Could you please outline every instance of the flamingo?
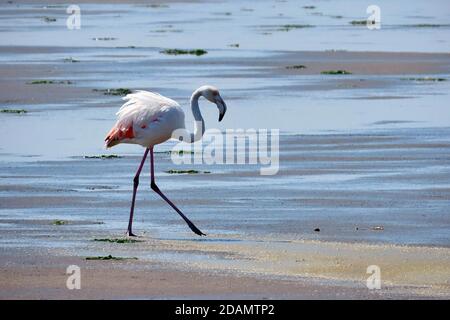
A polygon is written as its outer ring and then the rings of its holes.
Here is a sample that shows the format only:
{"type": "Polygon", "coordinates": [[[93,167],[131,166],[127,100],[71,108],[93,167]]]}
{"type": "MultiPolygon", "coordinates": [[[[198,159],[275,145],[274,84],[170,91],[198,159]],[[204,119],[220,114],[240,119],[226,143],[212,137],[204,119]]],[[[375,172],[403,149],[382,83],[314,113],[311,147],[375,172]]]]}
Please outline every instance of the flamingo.
{"type": "Polygon", "coordinates": [[[183,130],[183,137],[190,137],[187,142],[193,143],[202,137],[205,130],[204,121],[199,108],[199,98],[203,96],[209,101],[216,104],[219,111],[219,123],[223,118],[227,108],[217,88],[206,84],[194,91],[190,99],[191,108],[195,122],[194,133],[189,133],[185,128],[185,115],[179,104],[173,100],[157,93],[141,90],[135,91],[125,96],[123,100],[127,101],[122,106],[117,113],[117,122],[105,137],[105,145],[107,149],[121,143],[138,144],[146,149],[133,180],[133,190],[127,234],[129,236],[136,236],[132,231],[132,226],[136,195],[139,183],[139,177],[148,154],[150,153],[151,189],[169,204],[184,220],[193,232],[200,236],[205,236],[202,232],[164,195],[155,182],[153,149],[155,145],[162,143],[170,139],[174,130],[183,130]]]}

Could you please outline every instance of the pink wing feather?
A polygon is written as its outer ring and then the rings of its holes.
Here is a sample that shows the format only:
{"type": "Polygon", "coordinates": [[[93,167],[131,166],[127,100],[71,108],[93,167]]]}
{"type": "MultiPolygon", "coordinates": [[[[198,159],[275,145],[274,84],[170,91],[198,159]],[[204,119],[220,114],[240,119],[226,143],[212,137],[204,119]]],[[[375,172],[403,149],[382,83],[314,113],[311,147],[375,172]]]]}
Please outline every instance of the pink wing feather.
{"type": "Polygon", "coordinates": [[[118,118],[114,127],[110,130],[105,139],[106,147],[109,148],[121,142],[131,142],[138,134],[137,132],[140,128],[145,129],[152,121],[158,121],[158,118],[166,107],[180,107],[178,103],[173,100],[156,93],[139,90],[127,95],[122,99],[128,102],[123,104],[117,113],[118,118]]]}

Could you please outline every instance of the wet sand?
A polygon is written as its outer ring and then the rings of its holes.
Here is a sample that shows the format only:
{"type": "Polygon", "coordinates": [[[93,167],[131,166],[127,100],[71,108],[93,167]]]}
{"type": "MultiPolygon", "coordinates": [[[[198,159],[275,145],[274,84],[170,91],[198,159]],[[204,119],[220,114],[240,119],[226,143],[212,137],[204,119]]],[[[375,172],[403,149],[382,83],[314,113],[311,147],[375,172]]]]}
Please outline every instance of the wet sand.
{"type": "MultiPolygon", "coordinates": [[[[225,79],[234,78],[272,79],[276,77],[285,76],[299,77],[299,81],[283,85],[284,90],[295,91],[323,91],[353,89],[369,90],[374,89],[382,90],[397,85],[400,80],[404,82],[409,78],[420,77],[421,75],[439,77],[440,74],[447,74],[450,70],[448,63],[450,54],[400,53],[363,52],[277,52],[268,57],[210,58],[206,57],[200,60],[178,60],[169,58],[161,59],[156,63],[143,57],[158,54],[160,49],[139,48],[131,50],[127,49],[36,47],[0,47],[0,54],[17,56],[46,55],[41,64],[22,62],[4,64],[0,65],[0,104],[44,104],[71,103],[97,98],[102,98],[102,94],[93,92],[100,79],[92,80],[91,75],[104,73],[105,65],[96,61],[104,53],[114,51],[117,59],[133,58],[141,61],[140,68],[147,69],[157,68],[162,70],[167,69],[175,70],[180,67],[202,69],[217,68],[214,77],[225,79]],[[319,75],[323,70],[346,70],[352,72],[355,76],[338,78],[319,75]],[[71,84],[34,85],[30,82],[40,79],[59,81],[71,81],[71,84]],[[82,63],[64,63],[64,58],[75,54],[88,56],[82,63]],[[300,76],[321,76],[323,80],[319,83],[302,83],[300,76]],[[308,66],[299,70],[286,68],[300,63],[308,66]],[[367,76],[391,76],[391,78],[369,79],[357,78],[367,76]],[[240,73],[240,69],[245,69],[247,73],[240,73]]],[[[126,69],[126,65],[121,69],[108,71],[108,77],[120,76],[126,69]]],[[[268,85],[256,90],[278,89],[279,85],[268,85]]],[[[185,96],[177,96],[178,99],[185,99],[185,96]]],[[[73,107],[80,108],[79,104],[73,107]]]]}
{"type": "Polygon", "coordinates": [[[51,255],[28,255],[26,251],[15,251],[11,254],[8,250],[2,256],[2,276],[0,280],[0,299],[381,299],[404,298],[437,298],[436,293],[428,288],[408,288],[408,293],[402,288],[388,287],[381,290],[369,290],[363,286],[337,282],[326,282],[305,277],[290,279],[251,275],[227,271],[195,271],[175,268],[167,264],[116,262],[91,262],[75,257],[62,257],[51,255]],[[64,272],[69,265],[78,265],[81,269],[81,290],[69,290],[65,287],[68,275],[64,272]]]}
{"type": "MultiPolygon", "coordinates": [[[[278,237],[250,237],[218,235],[210,235],[205,239],[166,239],[144,236],[137,238],[142,242],[131,244],[111,244],[93,241],[94,237],[115,237],[119,234],[99,233],[94,230],[84,231],[68,226],[58,227],[68,229],[70,236],[63,236],[51,226],[51,221],[27,221],[28,228],[39,226],[40,235],[33,235],[35,245],[6,246],[2,249],[0,291],[0,299],[202,299],[359,299],[448,298],[449,289],[448,278],[450,268],[448,248],[357,244],[296,240],[282,240],[278,237]],[[378,263],[382,271],[382,290],[370,290],[365,286],[368,263],[378,263]],[[68,275],[64,272],[70,264],[81,267],[81,290],[69,290],[65,287],[68,275]],[[129,258],[139,256],[139,260],[109,261],[86,261],[83,252],[90,252],[95,255],[129,258]],[[52,245],[42,246],[44,242],[52,245]]],[[[15,231],[2,236],[4,244],[5,237],[30,238],[30,233],[24,230],[11,228],[15,231]]],[[[8,221],[17,226],[23,225],[24,221],[8,221]]]]}
{"type": "MultiPolygon", "coordinates": [[[[296,299],[406,299],[417,298],[448,299],[450,295],[450,184],[450,120],[448,116],[450,53],[353,51],[339,50],[282,50],[276,41],[270,50],[257,50],[261,25],[241,25],[243,33],[256,34],[238,49],[230,49],[231,38],[218,42],[206,38],[208,54],[201,57],[173,57],[160,54],[162,43],[177,47],[180,39],[174,31],[155,37],[154,23],[166,24],[176,18],[178,5],[174,0],[174,13],[162,14],[142,29],[142,44],[133,38],[107,43],[95,43],[91,36],[109,36],[100,30],[62,45],[57,35],[51,45],[0,45],[0,108],[27,109],[27,115],[0,114],[0,299],[171,299],[175,298],[296,299]],[[96,90],[109,88],[152,89],[180,101],[184,107],[193,88],[207,82],[220,87],[230,109],[219,127],[215,111],[202,106],[208,128],[280,128],[280,171],[274,177],[259,176],[259,165],[174,166],[168,154],[156,153],[156,170],[160,188],[208,235],[202,239],[191,234],[180,218],[149,190],[147,167],[138,193],[135,229],[140,242],[121,244],[94,240],[123,238],[128,217],[132,178],[142,152],[137,146],[121,146],[108,152],[102,149],[103,136],[114,122],[114,114],[121,103],[120,96],[107,96],[96,90]],[[73,264],[81,266],[82,290],[67,290],[65,268],[73,264]],[[382,290],[368,290],[366,283],[368,266],[380,266],[382,290]],[[207,170],[210,174],[174,175],[164,172],[173,168],[207,170]],[[118,261],[87,261],[86,256],[111,256],[137,259],[118,261]],[[322,75],[322,70],[349,70],[352,75],[322,75]],[[106,160],[83,158],[104,153],[122,156],[106,160]],[[56,83],[38,85],[30,83],[43,78],[56,83]],[[293,65],[306,65],[305,69],[286,68],[293,65]],[[64,60],[70,57],[80,61],[73,64],[64,60]],[[444,78],[441,82],[423,79],[444,78]]],[[[12,18],[23,18],[22,33],[33,32],[48,40],[54,29],[39,18],[44,14],[54,14],[60,21],[65,12],[48,10],[34,4],[8,11],[12,18]]],[[[95,22],[118,18],[140,17],[141,7],[125,6],[118,8],[91,6],[84,11],[95,22]]],[[[181,23],[183,37],[195,40],[189,21],[181,23]]],[[[232,18],[217,18],[217,6],[209,2],[205,5],[216,22],[232,18]]],[[[298,34],[290,31],[276,36],[298,41],[298,34]]],[[[3,25],[0,37],[12,31],[3,25]]],[[[156,151],[169,150],[173,144],[167,144],[156,151]]],[[[129,3],[111,0],[96,3],[129,3]]]]}

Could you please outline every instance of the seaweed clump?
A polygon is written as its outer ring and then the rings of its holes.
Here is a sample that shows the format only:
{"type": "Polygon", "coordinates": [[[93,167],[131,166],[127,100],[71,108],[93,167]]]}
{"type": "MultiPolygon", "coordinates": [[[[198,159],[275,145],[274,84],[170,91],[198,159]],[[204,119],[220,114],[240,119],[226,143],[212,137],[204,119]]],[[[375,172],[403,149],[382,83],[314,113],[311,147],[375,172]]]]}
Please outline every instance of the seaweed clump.
{"type": "Polygon", "coordinates": [[[302,65],[294,65],[290,66],[286,66],[286,69],[306,69],[306,66],[302,65]]]}
{"type": "Polygon", "coordinates": [[[142,240],[131,239],[125,238],[111,238],[113,239],[107,238],[97,238],[93,240],[95,241],[102,242],[116,243],[121,244],[126,244],[133,243],[142,242],[142,240]]]}
{"type": "Polygon", "coordinates": [[[0,113],[4,113],[17,114],[24,114],[28,112],[27,110],[21,109],[0,109],[0,113]]]}
{"type": "Polygon", "coordinates": [[[117,261],[124,260],[136,260],[139,258],[135,257],[117,257],[110,255],[106,256],[92,256],[86,257],[86,260],[119,260],[117,261]]]}
{"type": "Polygon", "coordinates": [[[321,74],[332,75],[346,75],[351,74],[351,72],[344,70],[325,70],[327,71],[322,71],[321,74]]]}
{"type": "Polygon", "coordinates": [[[413,81],[428,82],[440,82],[448,80],[444,78],[426,77],[421,77],[415,78],[411,77],[413,78],[405,78],[401,80],[405,80],[413,81]]]}
{"type": "Polygon", "coordinates": [[[68,222],[64,220],[54,220],[52,223],[52,224],[57,226],[66,225],[68,224],[68,222]]]}
{"type": "Polygon", "coordinates": [[[73,84],[73,82],[69,80],[54,81],[52,80],[33,80],[33,81],[26,83],[29,84],[33,85],[48,84],[73,84]]]}
{"type": "Polygon", "coordinates": [[[193,174],[206,173],[206,174],[211,172],[209,171],[200,171],[191,169],[189,170],[172,170],[174,169],[165,171],[166,173],[171,174],[193,174]]]}
{"type": "Polygon", "coordinates": [[[181,49],[166,49],[159,52],[164,54],[171,55],[192,55],[201,56],[208,53],[206,50],[200,49],[185,50],[181,49]]]}
{"type": "Polygon", "coordinates": [[[121,156],[116,155],[112,154],[110,155],[100,155],[88,156],[84,156],[85,159],[112,159],[121,158],[121,156]]]}
{"type": "Polygon", "coordinates": [[[314,26],[307,24],[286,24],[281,26],[276,30],[281,31],[289,31],[295,29],[297,29],[310,28],[314,26]]]}
{"type": "Polygon", "coordinates": [[[94,92],[101,92],[105,95],[122,96],[132,93],[132,92],[130,89],[126,88],[119,88],[115,89],[93,89],[94,92]]]}

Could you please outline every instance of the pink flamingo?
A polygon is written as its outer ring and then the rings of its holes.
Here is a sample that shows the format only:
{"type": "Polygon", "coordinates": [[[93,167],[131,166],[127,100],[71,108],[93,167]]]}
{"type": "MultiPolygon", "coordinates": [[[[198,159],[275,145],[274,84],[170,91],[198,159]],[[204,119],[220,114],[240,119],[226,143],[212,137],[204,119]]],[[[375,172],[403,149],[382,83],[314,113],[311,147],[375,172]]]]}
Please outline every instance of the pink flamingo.
{"type": "MultiPolygon", "coordinates": [[[[153,147],[170,139],[175,130],[185,130],[185,115],[179,104],[173,100],[156,93],[145,91],[134,91],[133,93],[126,95],[123,99],[127,101],[117,112],[118,120],[105,139],[107,149],[121,143],[138,144],[146,148],[142,159],[133,181],[133,191],[127,235],[130,236],[135,236],[132,231],[132,226],[136,194],[139,182],[139,177],[148,154],[150,151],[150,160],[151,188],[169,204],[184,220],[188,225],[192,231],[198,235],[205,235],[164,195],[155,183],[154,166],[153,147]]],[[[202,96],[211,102],[216,104],[219,110],[219,122],[223,119],[227,107],[220,95],[218,89],[212,86],[202,86],[193,92],[190,100],[192,113],[196,122],[194,133],[187,133],[191,140],[186,142],[194,142],[200,139],[203,135],[205,130],[204,125],[204,121],[199,108],[198,100],[202,96]]]]}

